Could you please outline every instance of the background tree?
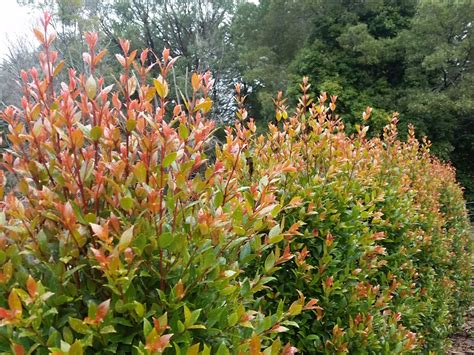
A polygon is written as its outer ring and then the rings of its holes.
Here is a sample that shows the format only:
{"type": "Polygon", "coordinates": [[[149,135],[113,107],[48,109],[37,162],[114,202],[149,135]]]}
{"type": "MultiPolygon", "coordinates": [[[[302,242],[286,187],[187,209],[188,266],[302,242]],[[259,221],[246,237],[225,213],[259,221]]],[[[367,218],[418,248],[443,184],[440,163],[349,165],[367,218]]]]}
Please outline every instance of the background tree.
{"type": "Polygon", "coordinates": [[[400,39],[405,48],[407,68],[404,78],[405,94],[397,101],[406,121],[411,120],[415,122],[421,134],[427,134],[433,143],[433,151],[444,159],[452,161],[457,168],[458,179],[466,187],[466,196],[469,201],[474,201],[474,91],[472,90],[474,82],[474,74],[472,62],[474,58],[474,38],[472,34],[474,23],[474,3],[470,2],[449,3],[445,2],[428,2],[422,1],[412,22],[410,29],[401,34],[400,39]]]}
{"type": "MultiPolygon", "coordinates": [[[[100,19],[101,27],[106,35],[116,43],[120,37],[128,37],[132,36],[138,40],[135,45],[150,48],[153,52],[158,53],[165,47],[172,49],[172,55],[182,57],[173,73],[175,81],[178,85],[188,83],[188,73],[195,71],[203,72],[211,69],[215,83],[211,97],[216,104],[214,114],[216,118],[223,114],[229,116],[228,103],[232,101],[232,91],[235,75],[229,62],[231,61],[229,35],[229,27],[237,2],[233,0],[200,0],[188,1],[180,0],[166,1],[132,0],[130,1],[109,1],[103,2],[100,8],[100,19]]],[[[175,93],[179,102],[180,95],[175,93]]]]}
{"type": "Polygon", "coordinates": [[[310,25],[314,16],[314,11],[309,1],[262,0],[258,4],[245,2],[238,9],[232,23],[231,30],[231,36],[235,52],[236,64],[240,77],[249,96],[247,102],[250,106],[250,112],[259,119],[268,120],[272,118],[273,107],[271,98],[279,90],[284,90],[288,87],[289,71],[289,65],[299,51],[305,44],[310,32],[310,25]]]}
{"type": "MultiPolygon", "coordinates": [[[[338,108],[349,129],[360,121],[366,106],[374,107],[370,123],[375,132],[379,131],[393,111],[400,111],[401,128],[411,122],[415,124],[419,135],[427,135],[432,142],[432,151],[443,159],[452,161],[456,166],[459,179],[466,189],[466,198],[472,201],[474,197],[473,168],[473,93],[472,89],[473,75],[472,61],[473,57],[473,40],[472,33],[474,6],[471,2],[389,1],[385,0],[366,3],[350,1],[319,3],[313,17],[314,23],[310,39],[292,63],[290,71],[297,82],[302,75],[308,75],[312,79],[314,95],[323,90],[338,96],[338,108]]],[[[290,86],[289,94],[296,91],[290,86]]]]}

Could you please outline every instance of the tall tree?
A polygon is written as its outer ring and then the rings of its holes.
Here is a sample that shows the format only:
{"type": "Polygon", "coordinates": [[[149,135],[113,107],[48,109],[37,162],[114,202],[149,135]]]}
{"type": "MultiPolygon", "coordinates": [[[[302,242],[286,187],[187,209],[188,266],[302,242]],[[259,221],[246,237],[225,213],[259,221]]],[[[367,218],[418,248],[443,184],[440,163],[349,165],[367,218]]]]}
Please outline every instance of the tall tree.
{"type": "Polygon", "coordinates": [[[308,37],[313,15],[312,1],[298,0],[287,1],[283,0],[261,0],[258,4],[243,2],[239,7],[233,20],[231,30],[231,37],[235,53],[236,65],[249,95],[248,102],[251,106],[251,112],[258,117],[268,120],[274,112],[271,98],[279,90],[285,90],[288,85],[289,75],[289,64],[298,52],[305,44],[308,37]]]}
{"type": "Polygon", "coordinates": [[[458,169],[458,176],[466,188],[466,197],[470,200],[474,199],[473,158],[473,101],[473,45],[472,28],[474,24],[474,4],[470,2],[448,2],[379,0],[367,2],[344,1],[321,3],[314,19],[311,44],[303,49],[292,64],[295,76],[308,75],[312,78],[314,93],[324,90],[339,96],[339,111],[349,125],[358,122],[366,106],[374,106],[371,124],[376,133],[382,127],[391,111],[400,111],[401,128],[410,122],[415,124],[419,135],[427,135],[432,142],[432,151],[443,159],[452,161],[458,169]]]}
{"type": "MultiPolygon", "coordinates": [[[[58,33],[58,50],[70,66],[83,69],[82,53],[84,52],[82,37],[84,31],[96,31],[102,33],[102,47],[106,47],[113,53],[120,53],[119,38],[131,38],[133,47],[137,49],[149,48],[156,53],[161,53],[164,47],[170,48],[173,56],[181,56],[173,74],[178,85],[188,81],[191,71],[203,72],[211,69],[215,82],[215,89],[211,96],[215,103],[214,116],[229,115],[227,102],[231,102],[233,77],[237,76],[230,70],[232,66],[228,64],[232,59],[230,55],[228,30],[237,2],[236,0],[129,0],[125,1],[103,0],[18,0],[23,4],[47,10],[53,14],[55,19],[54,27],[58,33]]],[[[115,64],[108,62],[103,71],[113,76],[115,64]]]]}
{"type": "Polygon", "coordinates": [[[229,70],[231,58],[229,54],[230,43],[228,36],[228,30],[236,5],[236,0],[163,0],[159,1],[145,0],[131,0],[129,1],[107,1],[102,4],[100,12],[101,27],[108,36],[116,41],[120,37],[124,36],[137,39],[133,44],[139,48],[147,47],[158,53],[165,47],[171,48],[173,56],[180,56],[181,60],[177,63],[175,76],[178,83],[187,82],[191,71],[211,71],[215,80],[215,89],[211,96],[217,105],[214,113],[216,117],[229,114],[226,110],[226,103],[231,101],[232,90],[230,87],[235,75],[229,70]]]}
{"type": "Polygon", "coordinates": [[[474,2],[440,2],[422,1],[412,22],[412,27],[400,36],[406,52],[407,71],[404,79],[405,93],[399,101],[399,105],[408,119],[416,119],[420,130],[432,139],[434,152],[443,158],[451,160],[457,168],[458,178],[466,189],[466,197],[471,203],[471,211],[474,207],[474,91],[472,90],[474,82],[474,38],[473,34],[474,20],[474,2]]]}

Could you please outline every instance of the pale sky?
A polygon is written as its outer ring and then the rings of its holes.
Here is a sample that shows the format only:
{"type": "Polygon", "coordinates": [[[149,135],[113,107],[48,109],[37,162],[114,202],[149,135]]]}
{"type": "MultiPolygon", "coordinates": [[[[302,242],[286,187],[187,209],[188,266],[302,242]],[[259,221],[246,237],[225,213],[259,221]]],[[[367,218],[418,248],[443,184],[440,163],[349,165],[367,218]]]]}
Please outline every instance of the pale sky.
{"type": "Polygon", "coordinates": [[[25,37],[31,41],[33,41],[32,29],[34,24],[38,22],[38,14],[33,15],[33,13],[24,7],[18,5],[16,0],[1,0],[0,3],[1,7],[0,16],[0,60],[7,52],[8,40],[14,40],[19,37],[25,37]]]}
{"type": "MultiPolygon", "coordinates": [[[[36,45],[36,41],[32,32],[33,25],[38,23],[38,21],[41,15],[41,11],[33,11],[29,8],[18,5],[16,0],[0,0],[1,11],[0,12],[0,61],[8,52],[7,50],[9,41],[14,41],[18,38],[23,38],[36,45]]],[[[258,4],[258,0],[247,0],[249,1],[258,4]]]]}

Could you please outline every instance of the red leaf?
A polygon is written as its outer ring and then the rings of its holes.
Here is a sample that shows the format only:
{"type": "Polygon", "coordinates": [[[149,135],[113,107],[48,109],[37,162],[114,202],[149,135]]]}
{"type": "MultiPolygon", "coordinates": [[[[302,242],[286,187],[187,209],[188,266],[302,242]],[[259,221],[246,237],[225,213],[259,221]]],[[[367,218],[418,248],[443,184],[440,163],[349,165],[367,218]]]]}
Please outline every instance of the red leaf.
{"type": "Polygon", "coordinates": [[[97,224],[91,223],[90,224],[92,230],[97,237],[104,242],[108,244],[109,244],[112,242],[112,238],[109,238],[109,232],[108,225],[105,225],[104,227],[97,224]]]}
{"type": "Polygon", "coordinates": [[[162,352],[168,345],[173,334],[166,334],[154,340],[154,342],[146,344],[146,349],[150,351],[151,352],[162,352]]]}
{"type": "Polygon", "coordinates": [[[101,323],[105,317],[109,309],[110,305],[110,299],[107,300],[103,302],[98,306],[95,320],[97,323],[101,323]]]}
{"type": "Polygon", "coordinates": [[[91,249],[94,254],[96,259],[102,267],[103,266],[107,266],[108,264],[108,258],[104,255],[102,250],[94,249],[96,248],[91,248],[91,249]]]}
{"type": "Polygon", "coordinates": [[[0,319],[10,318],[11,316],[10,312],[4,308],[0,307],[0,319]]]}
{"type": "Polygon", "coordinates": [[[14,352],[15,355],[23,355],[25,354],[25,350],[23,346],[20,344],[14,344],[13,348],[14,352]]]}
{"type": "Polygon", "coordinates": [[[285,345],[285,346],[282,350],[281,355],[294,355],[299,350],[295,347],[291,346],[291,344],[289,343],[285,345]]]}

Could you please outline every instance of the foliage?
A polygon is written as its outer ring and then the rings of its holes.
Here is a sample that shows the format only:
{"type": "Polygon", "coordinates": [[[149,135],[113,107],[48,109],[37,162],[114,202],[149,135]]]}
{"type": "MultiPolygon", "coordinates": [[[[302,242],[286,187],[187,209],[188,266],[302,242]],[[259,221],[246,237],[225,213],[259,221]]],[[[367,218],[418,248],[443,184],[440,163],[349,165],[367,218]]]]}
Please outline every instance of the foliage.
{"type": "MultiPolygon", "coordinates": [[[[192,75],[192,97],[183,99],[185,106],[173,105],[167,98],[169,91],[168,76],[176,60],[165,48],[160,59],[148,65],[149,51],[131,51],[129,41],[120,41],[123,53],[116,57],[122,67],[118,84],[107,86],[103,77],[96,77],[96,69],[106,51],[97,52],[97,35],[89,32],[85,35],[89,50],[82,56],[90,72],[89,77],[69,69],[68,78],[56,91],[54,83],[63,66],[51,48],[55,33],[48,31],[51,16],[44,14],[42,29],[34,32],[45,48],[40,57],[40,72],[34,68],[21,74],[24,94],[20,108],[9,106],[1,115],[8,124],[10,147],[3,155],[2,166],[17,181],[13,191],[3,193],[5,177],[2,170],[2,193],[0,220],[0,350],[16,353],[57,354],[108,353],[160,353],[169,347],[177,353],[198,354],[258,353],[266,347],[266,353],[292,353],[291,345],[284,347],[278,338],[278,333],[292,315],[281,303],[265,315],[261,310],[262,299],[254,296],[271,281],[270,272],[263,266],[243,272],[251,261],[268,252],[279,254],[277,246],[265,242],[269,230],[274,227],[277,213],[274,186],[240,184],[245,161],[242,153],[253,128],[237,127],[235,133],[228,131],[226,144],[220,149],[214,162],[207,160],[209,144],[215,125],[206,116],[212,105],[208,95],[213,83],[210,73],[192,75]],[[151,66],[159,67],[160,77],[150,78],[151,66]],[[241,191],[252,191],[251,197],[241,191]]],[[[267,171],[267,181],[276,181],[290,167],[283,163],[267,171]]],[[[289,253],[275,262],[285,263],[289,253]]]]}
{"type": "MultiPolygon", "coordinates": [[[[291,105],[296,104],[301,76],[309,76],[313,84],[313,94],[317,96],[323,90],[339,97],[339,111],[348,132],[355,132],[355,124],[360,124],[360,116],[367,106],[373,107],[370,135],[378,135],[390,119],[392,111],[400,112],[400,138],[406,139],[408,123],[414,124],[419,137],[427,135],[432,142],[432,152],[445,161],[451,161],[456,168],[458,179],[465,188],[465,196],[474,209],[473,122],[473,44],[472,27],[474,10],[472,0],[459,2],[418,0],[403,1],[375,0],[369,2],[348,0],[329,1],[315,0],[262,0],[258,1],[234,0],[183,0],[161,1],[139,0],[122,1],[74,0],[16,0],[22,4],[47,9],[55,14],[58,37],[56,47],[68,65],[84,72],[80,56],[83,51],[81,35],[83,31],[101,31],[102,44],[113,54],[121,53],[119,38],[134,38],[135,49],[147,47],[156,52],[164,46],[172,48],[172,55],[182,57],[173,70],[173,80],[186,91],[191,71],[212,70],[215,84],[210,96],[215,103],[209,117],[217,121],[228,123],[232,118],[234,107],[231,97],[235,82],[241,82],[250,114],[264,122],[271,120],[273,109],[270,98],[279,90],[287,92],[291,105]]],[[[111,61],[97,69],[108,78],[120,69],[111,61]]],[[[172,91],[169,98],[180,101],[179,93],[172,91]]],[[[8,80],[5,85],[11,86],[12,81],[8,80]]],[[[263,131],[267,125],[258,125],[263,131]]]]}
{"type": "MultiPolygon", "coordinates": [[[[173,88],[169,79],[177,59],[166,48],[159,57],[149,49],[137,53],[126,40],[118,41],[122,51],[115,56],[121,68],[115,84],[108,86],[97,70],[107,51],[98,51],[98,36],[92,32],[85,35],[88,51],[82,55],[87,71],[70,70],[60,79],[64,64],[53,49],[54,33],[48,31],[51,17],[45,13],[42,30],[34,30],[44,49],[40,56],[40,68],[21,73],[23,96],[20,107],[9,106],[1,115],[8,126],[9,147],[2,156],[0,206],[0,349],[18,354],[31,353],[75,354],[92,353],[293,354],[297,348],[304,353],[397,353],[443,351],[447,336],[460,322],[472,298],[470,287],[472,244],[462,190],[456,181],[453,168],[430,155],[428,140],[420,144],[411,126],[406,143],[397,140],[397,113],[384,128],[376,116],[382,111],[365,107],[348,134],[342,117],[336,115],[337,95],[313,95],[307,76],[299,86],[302,91],[294,110],[281,92],[273,99],[274,113],[267,132],[261,136],[243,103],[246,95],[243,85],[236,85],[237,123],[227,128],[223,145],[211,145],[216,123],[208,118],[214,102],[209,98],[214,82],[210,72],[191,74],[189,93],[180,93],[181,104],[170,99],[173,88]],[[369,137],[367,122],[384,132],[369,137]],[[5,180],[14,181],[13,191],[5,191],[5,180]]],[[[371,26],[357,25],[339,43],[349,46],[357,37],[374,44],[368,32],[371,26]]],[[[341,83],[328,81],[326,87],[345,92],[341,83]]]]}
{"type": "MultiPolygon", "coordinates": [[[[275,268],[275,278],[264,296],[270,308],[283,299],[293,309],[291,302],[296,290],[318,301],[313,314],[305,313],[294,319],[298,325],[285,335],[304,353],[353,353],[394,354],[412,352],[442,352],[446,344],[446,338],[462,321],[462,316],[472,300],[470,287],[472,242],[468,234],[469,226],[461,189],[456,183],[453,169],[429,154],[429,143],[419,144],[411,127],[407,143],[397,141],[396,114],[384,129],[383,138],[367,139],[368,125],[355,126],[356,134],[348,137],[341,119],[335,113],[337,97],[321,94],[315,102],[310,98],[308,77],[301,86],[303,92],[295,113],[285,120],[284,101],[281,94],[275,99],[277,123],[271,125],[268,134],[257,139],[250,155],[255,156],[252,181],[265,180],[265,171],[286,160],[298,169],[279,182],[279,198],[282,208],[280,228],[270,237],[276,240],[284,227],[297,233],[291,241],[289,252],[295,256],[291,262],[275,268]]],[[[371,122],[371,109],[367,108],[363,115],[362,122],[371,122]]]]}

